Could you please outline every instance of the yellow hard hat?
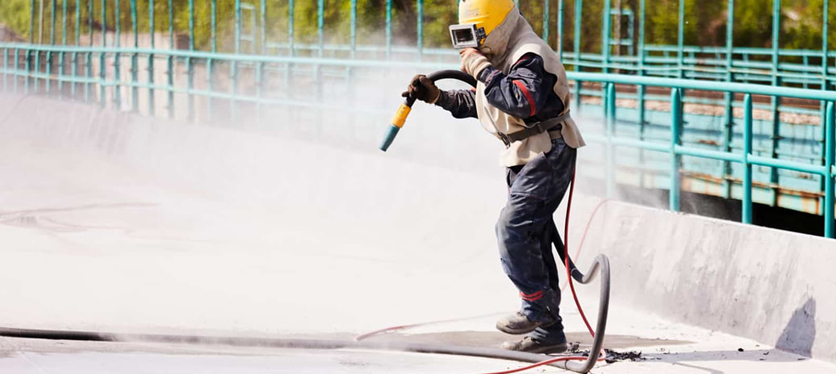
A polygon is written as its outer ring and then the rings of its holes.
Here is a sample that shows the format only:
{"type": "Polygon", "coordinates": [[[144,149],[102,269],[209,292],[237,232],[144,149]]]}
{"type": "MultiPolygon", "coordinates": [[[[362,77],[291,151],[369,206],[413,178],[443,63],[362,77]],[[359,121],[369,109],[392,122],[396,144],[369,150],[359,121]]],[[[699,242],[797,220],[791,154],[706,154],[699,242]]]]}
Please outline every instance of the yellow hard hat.
{"type": "Polygon", "coordinates": [[[475,24],[476,30],[484,29],[484,37],[488,35],[497,27],[502,23],[508,14],[514,7],[514,2],[511,0],[460,0],[459,5],[459,25],[470,24],[475,24]]]}

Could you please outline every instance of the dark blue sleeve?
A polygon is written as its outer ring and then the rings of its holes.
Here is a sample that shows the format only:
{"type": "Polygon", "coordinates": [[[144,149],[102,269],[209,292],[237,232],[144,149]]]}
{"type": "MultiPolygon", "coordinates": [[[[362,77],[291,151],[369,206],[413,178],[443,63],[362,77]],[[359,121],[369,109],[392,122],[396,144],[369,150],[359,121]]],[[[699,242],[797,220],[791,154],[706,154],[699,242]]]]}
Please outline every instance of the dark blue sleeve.
{"type": "Polygon", "coordinates": [[[534,117],[541,117],[548,112],[547,118],[553,112],[557,111],[562,112],[563,104],[559,103],[560,108],[556,108],[553,102],[557,97],[553,88],[557,80],[557,77],[545,71],[543,60],[540,56],[530,53],[521,57],[512,67],[507,75],[492,67],[485,68],[479,75],[479,80],[486,85],[485,94],[488,102],[495,107],[502,111],[518,118],[527,119],[534,117]]]}
{"type": "Polygon", "coordinates": [[[448,91],[441,91],[440,96],[436,104],[437,105],[449,111],[456,118],[477,118],[477,114],[475,102],[475,92],[472,90],[452,90],[448,91]]]}

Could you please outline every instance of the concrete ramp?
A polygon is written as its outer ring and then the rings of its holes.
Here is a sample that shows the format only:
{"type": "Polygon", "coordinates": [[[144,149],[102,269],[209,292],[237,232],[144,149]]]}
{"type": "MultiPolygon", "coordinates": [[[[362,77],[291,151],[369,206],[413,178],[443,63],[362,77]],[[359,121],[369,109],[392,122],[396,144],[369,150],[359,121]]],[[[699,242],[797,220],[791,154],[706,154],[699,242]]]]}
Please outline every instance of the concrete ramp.
{"type": "MultiPolygon", "coordinates": [[[[164,121],[40,98],[0,96],[0,301],[0,327],[100,331],[342,339],[390,326],[440,321],[370,338],[378,341],[436,343],[494,347],[507,337],[492,330],[495,316],[518,308],[516,292],[501,272],[492,227],[505,198],[504,176],[488,146],[463,148],[446,138],[443,162],[429,163],[412,155],[440,146],[429,141],[434,132],[411,132],[411,153],[382,154],[374,148],[380,134],[367,133],[370,148],[301,140],[292,136],[240,131],[228,126],[202,126],[164,121]],[[456,160],[483,160],[471,172],[456,160]]],[[[574,203],[570,244],[573,253],[588,222],[592,225],[577,262],[583,269],[598,252],[611,257],[614,277],[608,348],[643,351],[647,362],[606,364],[595,372],[665,371],[676,372],[775,370],[832,372],[834,366],[811,358],[834,361],[834,276],[827,270],[836,258],[832,241],[645,208],[581,195],[574,203]]],[[[481,372],[516,367],[516,363],[394,354],[297,352],[284,350],[137,345],[62,343],[0,337],[0,368],[73,368],[63,372],[85,372],[85,363],[106,362],[124,372],[143,372],[136,355],[146,358],[148,372],[159,372],[178,364],[187,371],[224,370],[252,373],[265,365],[289,372],[481,372]],[[188,361],[197,356],[217,357],[207,361],[188,361]]],[[[590,341],[568,294],[562,307],[570,338],[582,347],[590,341]]],[[[580,288],[588,316],[595,316],[597,287],[580,288]]]]}

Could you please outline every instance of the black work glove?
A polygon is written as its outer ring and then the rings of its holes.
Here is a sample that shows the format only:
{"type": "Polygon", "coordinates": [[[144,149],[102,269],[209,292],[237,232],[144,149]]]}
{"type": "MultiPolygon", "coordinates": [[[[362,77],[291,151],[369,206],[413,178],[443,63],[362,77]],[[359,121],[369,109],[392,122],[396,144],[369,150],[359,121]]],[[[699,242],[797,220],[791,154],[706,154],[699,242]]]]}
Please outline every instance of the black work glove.
{"type": "Polygon", "coordinates": [[[440,91],[434,83],[425,75],[419,74],[414,77],[411,82],[406,91],[402,92],[402,97],[411,96],[427,103],[434,104],[438,99],[440,95],[440,91]]]}

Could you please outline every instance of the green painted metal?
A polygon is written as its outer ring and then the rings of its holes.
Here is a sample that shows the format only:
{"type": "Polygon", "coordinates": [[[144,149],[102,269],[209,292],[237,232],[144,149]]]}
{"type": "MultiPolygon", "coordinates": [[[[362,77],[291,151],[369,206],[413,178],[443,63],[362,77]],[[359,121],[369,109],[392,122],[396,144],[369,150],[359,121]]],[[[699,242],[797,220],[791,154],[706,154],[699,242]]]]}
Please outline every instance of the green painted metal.
{"type": "Polygon", "coordinates": [[[416,5],[417,9],[417,17],[416,21],[417,25],[417,39],[418,57],[420,61],[423,57],[423,50],[424,46],[423,31],[424,9],[424,0],[418,0],[416,5]]]}
{"type": "MultiPolygon", "coordinates": [[[[106,18],[107,0],[101,0],[101,31],[102,47],[107,48],[107,20],[106,18]]],[[[103,53],[99,53],[99,74],[100,82],[104,82],[107,81],[106,74],[107,70],[106,63],[106,54],[102,52],[103,53]]],[[[100,83],[100,93],[99,102],[101,107],[106,107],[106,85],[100,83]]]]}
{"type": "MultiPolygon", "coordinates": [[[[189,50],[194,52],[195,48],[194,40],[195,38],[194,17],[194,0],[189,0],[188,5],[189,19],[188,23],[189,33],[189,50]]],[[[187,70],[187,84],[189,90],[194,90],[194,64],[192,58],[186,58],[185,62],[187,70]]],[[[194,95],[188,95],[187,106],[187,119],[191,122],[196,121],[195,110],[195,99],[194,95]]]]}
{"type": "Polygon", "coordinates": [[[677,43],[677,55],[678,57],[677,66],[679,69],[678,74],[678,78],[684,78],[685,74],[684,67],[685,67],[684,60],[685,56],[684,47],[684,37],[685,15],[685,0],[679,0],[678,13],[677,43]]]}
{"type": "MultiPolygon", "coordinates": [[[[772,41],[772,71],[773,75],[772,80],[772,86],[781,86],[781,78],[778,73],[780,60],[780,36],[781,0],[773,0],[772,41]]],[[[778,158],[778,149],[780,144],[781,134],[781,128],[780,111],[781,99],[778,95],[771,98],[772,126],[772,140],[770,145],[773,158],[778,158]]],[[[770,175],[770,182],[774,185],[780,184],[780,177],[777,168],[772,168],[770,175]]],[[[772,206],[777,206],[778,202],[778,191],[774,187],[771,191],[772,197],[772,206]]]]}
{"type": "Polygon", "coordinates": [[[744,146],[742,160],[744,168],[743,180],[742,215],[742,222],[748,224],[752,223],[752,211],[753,209],[752,194],[753,185],[752,180],[752,164],[750,163],[753,147],[753,136],[752,132],[753,118],[753,105],[752,95],[747,93],[744,97],[744,146]]]}
{"type": "MultiPolygon", "coordinates": [[[[734,81],[734,74],[732,71],[734,61],[733,58],[733,51],[734,47],[733,38],[735,11],[735,4],[734,0],[728,0],[726,44],[727,49],[726,56],[726,67],[728,70],[725,81],[730,82],[734,81]]],[[[733,103],[734,95],[728,92],[724,94],[725,107],[723,137],[723,148],[725,152],[730,152],[734,133],[734,126],[733,103]]],[[[732,191],[732,184],[727,176],[732,174],[731,162],[724,162],[722,171],[723,175],[723,198],[730,198],[732,191]]]]}
{"type": "MultiPolygon", "coordinates": [[[[581,49],[582,49],[581,41],[582,31],[581,22],[577,21],[582,19],[583,9],[582,4],[583,0],[575,0],[574,32],[574,69],[576,72],[580,72],[582,68],[581,67],[580,58],[582,53],[581,49]]],[[[582,97],[581,93],[583,86],[582,81],[575,81],[575,91],[574,100],[575,98],[574,109],[577,111],[581,109],[582,97]]]]}
{"type": "Polygon", "coordinates": [[[550,10],[549,8],[550,4],[550,0],[543,0],[543,27],[542,38],[547,44],[549,40],[549,34],[550,10]]]}
{"type": "MultiPolygon", "coordinates": [[[[139,110],[139,88],[137,85],[139,81],[138,62],[139,55],[135,53],[131,53],[131,81],[132,85],[131,90],[131,111],[135,112],[139,110]]],[[[133,36],[134,42],[133,44],[134,48],[139,48],[139,33],[137,9],[137,5],[136,0],[131,0],[130,6],[133,36]]]]}
{"type": "Polygon", "coordinates": [[[836,231],[834,228],[834,206],[836,206],[836,198],[834,198],[834,179],[832,173],[834,165],[834,148],[836,145],[836,109],[833,101],[827,103],[827,111],[824,126],[827,135],[825,138],[825,150],[826,154],[825,161],[825,168],[830,175],[826,175],[822,178],[825,180],[825,203],[824,208],[825,236],[829,238],[836,238],[836,231]]]}
{"type": "Polygon", "coordinates": [[[612,140],[615,135],[616,114],[616,85],[608,82],[605,86],[606,93],[605,124],[605,132],[607,141],[605,149],[606,166],[606,195],[609,199],[615,197],[617,182],[615,158],[615,150],[613,146],[612,140]]]}
{"type": "MultiPolygon", "coordinates": [[[[155,57],[154,53],[149,53],[147,59],[148,68],[147,73],[148,81],[149,85],[148,90],[148,109],[149,115],[154,116],[156,112],[155,92],[153,87],[155,84],[155,57]]],[[[156,39],[155,8],[155,1],[149,1],[149,23],[150,49],[155,49],[156,39]]]]}
{"type": "MultiPolygon", "coordinates": [[[[63,77],[65,69],[65,53],[60,51],[59,56],[59,62],[58,64],[59,68],[58,73],[59,77],[58,82],[58,90],[59,92],[58,99],[62,100],[64,96],[63,93],[63,84],[64,82],[61,78],[63,77]]],[[[62,0],[62,45],[67,45],[67,0],[62,0]]]]}
{"type": "Polygon", "coordinates": [[[682,163],[682,155],[676,151],[677,147],[682,145],[681,137],[683,117],[682,114],[682,96],[680,87],[671,89],[671,129],[670,152],[671,156],[669,200],[669,209],[673,211],[680,211],[680,201],[681,185],[680,170],[682,163]]]}
{"type": "MultiPolygon", "coordinates": [[[[167,57],[167,70],[166,72],[168,88],[167,93],[167,111],[169,119],[173,119],[175,115],[174,98],[174,55],[170,53],[167,57]]],[[[172,0],[168,0],[167,13],[168,11],[168,23],[169,45],[169,50],[175,50],[174,28],[173,5],[172,0]]],[[[236,46],[238,38],[236,33],[236,46]]]]}
{"type": "Polygon", "coordinates": [[[563,61],[564,53],[564,47],[563,43],[564,37],[564,10],[564,0],[558,0],[557,25],[556,24],[557,49],[559,58],[563,61]]]}
{"type": "MultiPolygon", "coordinates": [[[[81,13],[80,11],[81,7],[80,0],[75,0],[75,31],[74,35],[75,39],[75,45],[78,46],[80,45],[81,17],[81,13]]],[[[71,59],[71,69],[70,73],[73,77],[77,76],[78,72],[78,53],[74,52],[73,51],[71,59]]],[[[77,84],[71,84],[70,93],[70,98],[77,98],[77,84]]]]}
{"type": "Polygon", "coordinates": [[[121,88],[122,84],[121,75],[121,54],[120,50],[121,44],[121,29],[120,0],[114,0],[115,4],[114,8],[115,18],[114,27],[115,25],[115,36],[114,41],[117,53],[114,53],[114,69],[113,67],[114,80],[116,83],[113,87],[113,105],[116,110],[121,110],[121,88]]]}
{"type": "MultiPolygon", "coordinates": [[[[213,54],[217,52],[217,0],[210,0],[210,50],[213,54]]],[[[215,64],[214,59],[210,58],[206,60],[206,67],[207,71],[206,76],[207,82],[207,88],[210,92],[215,90],[214,68],[215,64]]],[[[206,116],[208,121],[212,121],[214,117],[214,101],[212,97],[206,97],[206,116]]],[[[292,15],[292,0],[290,0],[290,10],[292,15]]],[[[291,19],[291,26],[292,24],[292,17],[291,19]]],[[[292,38],[292,32],[290,37],[292,38]]]]}
{"type": "Polygon", "coordinates": [[[611,24],[612,16],[610,12],[611,8],[611,0],[604,0],[603,24],[602,39],[602,63],[603,61],[602,72],[606,74],[609,72],[610,57],[611,51],[611,45],[610,41],[611,37],[611,24]]]}
{"type": "Polygon", "coordinates": [[[391,59],[392,43],[392,0],[386,0],[385,28],[386,50],[386,55],[387,59],[391,59]]]}

